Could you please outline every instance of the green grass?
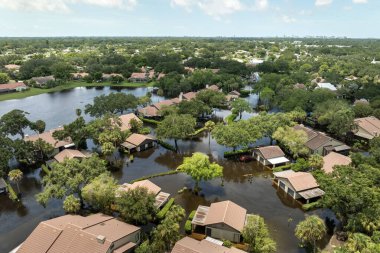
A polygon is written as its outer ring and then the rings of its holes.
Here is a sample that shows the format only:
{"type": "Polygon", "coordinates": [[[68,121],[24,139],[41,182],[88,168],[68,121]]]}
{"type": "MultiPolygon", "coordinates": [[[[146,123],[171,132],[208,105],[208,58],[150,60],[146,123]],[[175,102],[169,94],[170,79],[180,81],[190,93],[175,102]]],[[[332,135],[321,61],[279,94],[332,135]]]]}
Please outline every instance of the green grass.
{"type": "Polygon", "coordinates": [[[71,89],[78,87],[102,87],[102,86],[106,87],[110,86],[115,87],[134,88],[141,87],[150,87],[154,85],[154,82],[146,83],[137,83],[123,82],[119,84],[114,84],[110,82],[94,83],[89,83],[78,81],[71,81],[64,84],[60,85],[56,87],[44,89],[38,88],[31,88],[25,91],[12,93],[0,94],[0,101],[3,101],[13,99],[19,99],[42,94],[66,90],[71,89]]]}

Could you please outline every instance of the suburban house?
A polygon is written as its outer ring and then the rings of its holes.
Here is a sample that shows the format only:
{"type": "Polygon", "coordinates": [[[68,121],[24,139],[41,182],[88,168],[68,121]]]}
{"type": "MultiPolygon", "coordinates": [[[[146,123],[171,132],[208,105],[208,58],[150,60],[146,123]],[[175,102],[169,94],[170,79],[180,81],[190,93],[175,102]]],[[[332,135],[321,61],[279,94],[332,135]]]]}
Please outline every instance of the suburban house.
{"type": "Polygon", "coordinates": [[[165,100],[161,101],[145,107],[143,108],[138,109],[139,114],[143,116],[143,117],[154,118],[161,117],[160,110],[164,109],[164,107],[166,107],[177,104],[181,101],[177,98],[173,98],[175,99],[165,100]]]}
{"type": "Polygon", "coordinates": [[[114,77],[119,77],[123,78],[123,77],[122,75],[117,73],[113,73],[107,74],[108,73],[103,73],[102,75],[102,79],[104,80],[108,80],[114,77]]]}
{"type": "Polygon", "coordinates": [[[54,156],[54,158],[58,163],[62,163],[65,159],[69,159],[70,160],[75,158],[80,160],[89,156],[85,154],[78,150],[70,149],[65,149],[63,150],[54,156]]]}
{"type": "Polygon", "coordinates": [[[297,83],[293,85],[293,88],[296,89],[306,89],[306,85],[302,83],[297,83]]]}
{"type": "Polygon", "coordinates": [[[122,115],[119,117],[121,125],[120,127],[121,131],[131,130],[131,126],[130,124],[131,120],[136,120],[138,122],[142,123],[142,122],[134,113],[130,113],[128,114],[122,115]]]}
{"type": "Polygon", "coordinates": [[[28,89],[28,87],[22,82],[16,82],[14,83],[0,84],[0,93],[18,92],[28,89]]]}
{"type": "Polygon", "coordinates": [[[219,91],[217,92],[221,91],[217,85],[210,85],[212,86],[206,85],[206,89],[215,91],[219,91]]]}
{"type": "Polygon", "coordinates": [[[304,131],[307,135],[307,140],[305,144],[306,148],[307,146],[311,154],[318,154],[324,156],[333,151],[339,153],[344,154],[348,154],[350,150],[350,147],[339,141],[333,138],[328,136],[324,133],[316,131],[301,124],[293,127],[296,130],[300,130],[304,131]]]}
{"type": "Polygon", "coordinates": [[[75,145],[70,138],[61,141],[53,137],[53,133],[56,131],[63,129],[61,128],[56,128],[58,129],[53,129],[40,134],[32,135],[28,136],[30,135],[25,136],[24,140],[26,141],[30,141],[34,142],[40,139],[52,145],[55,149],[54,154],[56,154],[61,151],[67,148],[74,147],[75,145]]]}
{"type": "Polygon", "coordinates": [[[196,98],[197,94],[197,92],[191,92],[183,93],[181,92],[179,96],[179,101],[182,102],[180,101],[185,100],[189,101],[196,98]]]}
{"type": "Polygon", "coordinates": [[[357,126],[357,130],[354,131],[355,136],[369,140],[379,136],[380,134],[380,120],[375,117],[371,116],[368,117],[355,119],[354,121],[357,126]]]}
{"type": "Polygon", "coordinates": [[[72,73],[72,78],[75,80],[79,80],[89,76],[89,73],[83,72],[80,72],[76,73],[72,73]]]}
{"type": "Polygon", "coordinates": [[[331,91],[337,91],[337,89],[333,84],[324,82],[319,82],[321,83],[317,83],[317,87],[315,88],[322,88],[327,89],[331,91]]]}
{"type": "Polygon", "coordinates": [[[252,157],[253,156],[259,162],[265,166],[270,166],[274,168],[278,165],[283,165],[289,162],[289,160],[285,157],[285,153],[283,152],[279,146],[267,146],[265,147],[261,147],[254,149],[252,157]]]}
{"type": "Polygon", "coordinates": [[[126,139],[124,143],[120,145],[126,150],[131,153],[134,152],[138,152],[154,147],[156,143],[156,139],[152,136],[148,135],[143,135],[135,133],[133,133],[126,139]]]}
{"type": "Polygon", "coordinates": [[[41,222],[21,245],[12,252],[19,253],[100,253],[126,253],[133,252],[135,246],[139,244],[140,240],[140,228],[120,221],[111,216],[99,213],[85,217],[77,215],[67,215],[41,222]]]}
{"type": "MultiPolygon", "coordinates": [[[[141,180],[143,181],[138,181],[131,184],[125,183],[118,188],[118,192],[122,191],[126,191],[140,187],[146,188],[147,189],[149,193],[153,194],[155,197],[155,203],[154,205],[158,208],[162,207],[168,200],[170,196],[170,194],[168,193],[162,192],[160,187],[153,183],[149,180],[141,180]]],[[[116,196],[118,196],[118,193],[116,193],[116,196]]]]}
{"type": "Polygon", "coordinates": [[[323,161],[324,163],[322,169],[325,173],[332,173],[334,169],[334,166],[341,165],[350,165],[352,161],[350,157],[334,152],[330,152],[329,154],[323,157],[323,161]]]}
{"type": "Polygon", "coordinates": [[[235,90],[234,90],[230,92],[226,95],[226,100],[229,102],[234,100],[240,97],[241,94],[239,94],[241,93],[235,90]]]}
{"type": "Polygon", "coordinates": [[[240,250],[234,247],[228,248],[223,246],[223,242],[217,240],[211,239],[208,237],[205,239],[201,241],[188,237],[184,237],[176,243],[171,252],[172,253],[245,253],[245,251],[240,250]]]}
{"type": "Polygon", "coordinates": [[[32,76],[31,81],[34,81],[37,86],[44,86],[50,81],[55,81],[55,80],[54,76],[50,75],[52,76],[35,77],[33,77],[32,76]]]}
{"type": "Polygon", "coordinates": [[[20,67],[21,67],[20,65],[12,64],[6,64],[8,65],[4,65],[4,68],[9,71],[19,71],[20,67]]]}
{"type": "Polygon", "coordinates": [[[166,75],[163,73],[159,73],[159,76],[158,74],[157,80],[159,80],[165,77],[166,75]]]}
{"type": "Polygon", "coordinates": [[[2,193],[6,193],[7,191],[7,185],[4,179],[2,178],[0,178],[0,194],[2,193]]]}
{"type": "Polygon", "coordinates": [[[274,174],[274,183],[283,190],[290,196],[294,199],[307,203],[320,197],[324,195],[324,191],[320,189],[317,182],[311,173],[303,172],[295,172],[292,170],[288,170],[284,171],[272,173],[274,174]]]}
{"type": "Polygon", "coordinates": [[[197,209],[194,217],[192,221],[192,229],[195,233],[199,233],[204,234],[213,238],[227,240],[238,243],[242,240],[241,232],[245,225],[246,221],[247,214],[247,210],[231,201],[223,201],[221,202],[212,203],[209,207],[200,205],[197,209]]]}
{"type": "Polygon", "coordinates": [[[131,82],[147,82],[149,79],[149,77],[147,73],[134,72],[134,74],[133,72],[128,80],[131,82]]]}

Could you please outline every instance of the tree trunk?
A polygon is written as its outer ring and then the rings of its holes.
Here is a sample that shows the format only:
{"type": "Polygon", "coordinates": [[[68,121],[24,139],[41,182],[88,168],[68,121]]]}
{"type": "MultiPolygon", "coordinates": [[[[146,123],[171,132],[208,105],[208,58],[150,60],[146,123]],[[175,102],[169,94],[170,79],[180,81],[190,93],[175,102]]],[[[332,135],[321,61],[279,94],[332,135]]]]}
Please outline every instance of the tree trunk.
{"type": "Polygon", "coordinates": [[[242,112],[239,112],[240,119],[242,119],[242,112]]]}
{"type": "Polygon", "coordinates": [[[208,141],[209,147],[210,149],[211,136],[211,132],[209,130],[209,134],[208,138],[209,136],[208,141]]]}
{"type": "Polygon", "coordinates": [[[16,183],[18,191],[19,195],[20,193],[19,183],[17,181],[16,183]]]}
{"type": "Polygon", "coordinates": [[[178,148],[177,139],[174,139],[175,144],[175,148],[176,152],[178,152],[178,148]]]}

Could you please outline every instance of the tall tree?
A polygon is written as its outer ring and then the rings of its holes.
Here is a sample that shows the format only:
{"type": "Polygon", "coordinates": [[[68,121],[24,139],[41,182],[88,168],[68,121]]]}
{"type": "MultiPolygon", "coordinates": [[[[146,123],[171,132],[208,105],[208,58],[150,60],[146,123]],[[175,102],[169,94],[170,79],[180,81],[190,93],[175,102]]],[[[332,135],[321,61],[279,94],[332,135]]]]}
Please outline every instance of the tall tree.
{"type": "Polygon", "coordinates": [[[244,111],[249,112],[253,111],[248,101],[244,99],[240,98],[238,98],[231,102],[231,104],[232,108],[236,110],[239,114],[240,119],[242,118],[242,114],[244,111]]]}
{"type": "Polygon", "coordinates": [[[211,121],[207,121],[205,124],[205,126],[204,126],[208,132],[208,140],[209,146],[210,148],[211,136],[211,132],[215,127],[216,123],[215,125],[215,122],[211,121]]]}
{"type": "Polygon", "coordinates": [[[198,185],[201,180],[206,180],[204,181],[210,180],[214,178],[221,177],[223,176],[223,167],[214,162],[215,163],[211,163],[208,156],[202,153],[196,152],[190,157],[185,157],[182,164],[178,167],[178,170],[182,171],[191,176],[195,181],[195,191],[198,191],[198,185]]]}
{"type": "Polygon", "coordinates": [[[32,122],[27,119],[26,115],[30,114],[26,112],[21,110],[15,109],[3,115],[0,119],[0,131],[6,134],[9,134],[13,136],[19,134],[22,138],[23,139],[25,135],[24,130],[32,125],[32,122]]]}
{"type": "Polygon", "coordinates": [[[86,185],[94,179],[107,171],[106,166],[106,162],[102,160],[94,154],[92,157],[81,160],[75,159],[66,159],[61,163],[53,163],[51,172],[45,176],[42,180],[44,187],[43,191],[36,195],[37,201],[41,204],[45,206],[51,197],[61,199],[72,194],[77,194],[83,206],[83,199],[81,193],[82,187],[86,185]]]}
{"type": "Polygon", "coordinates": [[[155,205],[155,195],[149,192],[147,188],[143,187],[139,187],[126,191],[118,191],[118,196],[115,201],[117,210],[119,211],[122,218],[131,223],[136,224],[145,224],[153,219],[157,211],[155,205]]]}
{"type": "Polygon", "coordinates": [[[294,128],[288,127],[279,127],[275,133],[273,134],[273,138],[280,142],[295,158],[308,154],[309,151],[305,144],[307,141],[307,135],[304,131],[300,130],[295,130],[294,128]]]}
{"type": "Polygon", "coordinates": [[[9,178],[12,182],[16,183],[18,191],[18,193],[20,193],[19,182],[22,180],[23,176],[23,172],[19,169],[15,169],[11,170],[8,174],[9,178]]]}
{"type": "Polygon", "coordinates": [[[317,216],[316,215],[312,215],[310,216],[309,216],[304,220],[297,224],[295,231],[295,233],[296,237],[304,243],[308,243],[312,245],[313,249],[313,252],[316,252],[317,248],[316,242],[320,240],[325,236],[327,232],[326,230],[326,226],[323,220],[317,216]]]}
{"type": "Polygon", "coordinates": [[[94,98],[93,104],[87,104],[85,107],[85,113],[93,117],[100,117],[108,113],[115,114],[123,114],[123,112],[129,109],[135,109],[139,102],[138,98],[131,94],[119,93],[112,93],[108,95],[102,95],[94,98]]]}
{"type": "Polygon", "coordinates": [[[187,114],[179,115],[174,114],[166,116],[164,119],[158,126],[156,130],[157,136],[160,138],[170,138],[174,139],[175,145],[176,150],[178,150],[178,145],[177,143],[178,139],[182,139],[186,138],[195,131],[196,120],[192,116],[187,114]]]}
{"type": "Polygon", "coordinates": [[[79,211],[81,207],[80,200],[76,197],[73,195],[68,195],[63,202],[63,209],[64,209],[66,213],[74,214],[78,212],[79,211]]]}
{"type": "Polygon", "coordinates": [[[72,138],[71,139],[74,143],[76,147],[82,147],[86,145],[86,141],[89,136],[89,133],[87,127],[86,129],[86,124],[85,119],[81,116],[78,117],[72,122],[66,125],[64,125],[62,130],[58,130],[53,133],[54,137],[60,140],[64,140],[68,138],[72,138]]]}
{"type": "Polygon", "coordinates": [[[13,156],[12,149],[13,143],[11,139],[6,136],[4,136],[0,131],[0,177],[1,177],[7,174],[9,169],[9,164],[10,158],[11,160],[13,156]]]}
{"type": "Polygon", "coordinates": [[[249,252],[256,253],[272,253],[276,252],[276,244],[274,240],[270,237],[268,228],[263,218],[257,215],[249,215],[246,223],[242,231],[242,235],[245,243],[247,243],[249,252]]]}

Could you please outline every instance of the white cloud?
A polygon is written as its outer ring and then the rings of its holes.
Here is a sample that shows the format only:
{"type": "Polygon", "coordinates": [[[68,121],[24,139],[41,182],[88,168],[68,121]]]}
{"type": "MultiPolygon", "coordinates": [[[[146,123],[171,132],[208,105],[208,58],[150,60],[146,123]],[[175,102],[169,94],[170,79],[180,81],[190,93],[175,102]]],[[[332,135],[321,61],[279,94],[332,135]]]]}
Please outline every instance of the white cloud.
{"type": "Polygon", "coordinates": [[[13,10],[44,11],[48,11],[67,12],[71,10],[70,6],[76,4],[82,3],[83,4],[93,5],[112,8],[130,9],[134,8],[137,4],[137,0],[53,0],[55,1],[47,0],[0,0],[0,8],[5,8],[13,10]]]}
{"type": "Polygon", "coordinates": [[[268,6],[268,0],[254,0],[254,3],[250,4],[246,4],[239,0],[171,0],[171,6],[174,7],[178,6],[179,7],[184,8],[188,11],[192,11],[193,8],[198,8],[204,12],[204,13],[217,19],[219,19],[223,16],[234,13],[240,11],[252,9],[250,10],[265,10],[268,6]]]}
{"type": "Polygon", "coordinates": [[[329,5],[334,1],[332,0],[316,0],[315,3],[316,6],[324,6],[329,5]]]}
{"type": "Polygon", "coordinates": [[[352,0],[353,3],[358,4],[364,4],[369,2],[366,0],[352,0]]]}
{"type": "Polygon", "coordinates": [[[293,17],[287,16],[288,15],[283,15],[282,17],[282,21],[286,23],[295,23],[296,21],[297,20],[293,17]]]}

